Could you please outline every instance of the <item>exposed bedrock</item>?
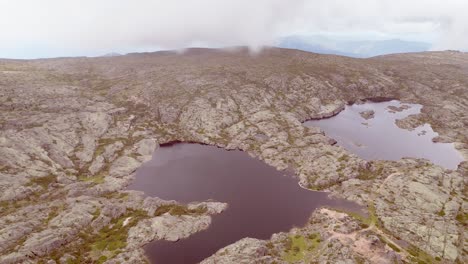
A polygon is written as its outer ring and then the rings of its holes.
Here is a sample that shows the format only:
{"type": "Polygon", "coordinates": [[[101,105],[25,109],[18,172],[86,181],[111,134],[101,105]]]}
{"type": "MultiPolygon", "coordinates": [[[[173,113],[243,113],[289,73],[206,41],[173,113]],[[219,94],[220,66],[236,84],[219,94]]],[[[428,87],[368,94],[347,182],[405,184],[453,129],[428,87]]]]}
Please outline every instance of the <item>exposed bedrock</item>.
{"type": "Polygon", "coordinates": [[[467,221],[466,188],[467,162],[463,162],[456,171],[445,170],[424,160],[408,159],[397,161],[365,161],[337,146],[317,128],[306,128],[300,123],[309,119],[330,117],[342,111],[346,103],[368,98],[397,98],[406,103],[423,104],[422,114],[404,119],[397,125],[409,129],[428,122],[440,136],[435,140],[455,143],[458,150],[467,158],[468,57],[466,53],[436,52],[384,56],[368,59],[355,59],[270,48],[253,57],[244,51],[228,52],[195,48],[181,55],[169,52],[138,54],[108,58],[71,58],[25,61],[0,60],[0,259],[0,263],[59,263],[93,261],[110,263],[143,261],[145,257],[141,246],[153,239],[177,240],[209,227],[212,215],[220,213],[226,205],[214,202],[180,204],[125,190],[140,165],[149,159],[157,145],[178,140],[204,143],[230,149],[239,148],[277,168],[294,170],[304,188],[328,190],[334,195],[356,201],[369,207],[368,216],[357,216],[352,213],[321,209],[313,213],[309,224],[282,234],[274,234],[269,242],[245,238],[217,253],[205,263],[236,261],[301,262],[384,263],[388,261],[425,261],[468,262],[465,232],[467,221]]]}

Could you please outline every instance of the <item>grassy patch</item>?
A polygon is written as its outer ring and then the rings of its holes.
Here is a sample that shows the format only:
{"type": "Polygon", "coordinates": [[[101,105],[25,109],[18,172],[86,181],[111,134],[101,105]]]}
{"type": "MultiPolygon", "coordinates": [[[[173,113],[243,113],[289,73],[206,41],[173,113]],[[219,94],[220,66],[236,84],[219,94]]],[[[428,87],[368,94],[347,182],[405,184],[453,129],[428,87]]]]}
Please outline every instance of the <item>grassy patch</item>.
{"type": "Polygon", "coordinates": [[[113,220],[112,225],[102,228],[99,233],[94,235],[91,239],[92,241],[91,246],[92,250],[100,252],[107,251],[114,252],[119,249],[122,249],[126,247],[126,241],[129,229],[137,224],[139,219],[147,217],[146,212],[138,210],[136,211],[132,211],[119,218],[113,220]],[[128,220],[125,226],[124,223],[127,218],[128,220]]]}
{"type": "Polygon", "coordinates": [[[366,260],[364,258],[359,256],[355,256],[354,259],[356,263],[357,264],[365,264],[366,262],[366,260]]]}
{"type": "Polygon", "coordinates": [[[309,235],[306,237],[299,235],[291,236],[284,242],[285,246],[285,251],[282,257],[286,262],[291,263],[298,262],[304,260],[309,253],[313,252],[317,249],[321,242],[320,234],[315,233],[309,235]]]}
{"type": "Polygon", "coordinates": [[[370,223],[368,224],[373,225],[379,226],[379,221],[376,212],[375,206],[373,202],[370,202],[368,207],[369,215],[369,219],[370,223]]]}
{"type": "Polygon", "coordinates": [[[368,209],[368,215],[362,214],[355,212],[337,209],[333,208],[335,211],[344,213],[348,215],[356,220],[361,223],[361,228],[366,228],[370,226],[371,225],[375,225],[379,226],[379,222],[378,218],[376,214],[376,210],[373,202],[369,202],[368,209]]]}
{"type": "Polygon", "coordinates": [[[38,185],[45,189],[52,183],[56,182],[56,180],[57,180],[55,175],[47,175],[49,176],[31,178],[27,186],[38,185]]]}
{"type": "MultiPolygon", "coordinates": [[[[65,249],[61,248],[60,251],[52,252],[50,256],[55,255],[59,258],[65,251],[74,257],[66,261],[69,263],[102,263],[120,253],[122,249],[126,247],[127,243],[126,242],[129,229],[137,224],[139,220],[143,219],[148,217],[147,212],[140,210],[129,210],[127,213],[120,217],[112,220],[110,225],[103,228],[97,232],[94,232],[91,227],[89,227],[78,234],[79,239],[75,243],[71,243],[70,246],[65,249]],[[126,225],[123,224],[127,218],[126,225]]],[[[96,209],[92,216],[97,217],[100,213],[100,209],[96,209]]]]}
{"type": "Polygon", "coordinates": [[[271,250],[272,248],[273,250],[274,246],[272,242],[267,242],[266,247],[271,250]]]}
{"type": "Polygon", "coordinates": [[[182,205],[170,204],[172,205],[161,205],[155,212],[155,216],[159,216],[168,213],[172,215],[178,216],[185,215],[199,215],[203,214],[207,212],[207,208],[204,206],[200,206],[194,209],[190,209],[186,206],[182,205]]]}
{"type": "Polygon", "coordinates": [[[459,212],[456,216],[456,220],[463,224],[467,224],[468,222],[468,213],[459,212]]]}
{"type": "Polygon", "coordinates": [[[380,240],[389,246],[390,248],[396,252],[401,252],[400,248],[396,245],[391,242],[381,235],[378,234],[377,236],[378,236],[380,240]]]}
{"type": "Polygon", "coordinates": [[[360,168],[358,172],[359,172],[357,178],[361,180],[369,180],[377,178],[378,176],[382,174],[383,170],[383,167],[379,166],[377,169],[373,170],[365,168],[360,168]]]}
{"type": "Polygon", "coordinates": [[[51,220],[57,216],[58,216],[59,212],[63,210],[63,206],[53,206],[55,207],[51,207],[51,211],[50,211],[46,220],[46,224],[48,224],[51,220]]]}
{"type": "Polygon", "coordinates": [[[5,172],[5,173],[9,171],[11,169],[13,169],[9,166],[5,165],[0,165],[0,172],[5,172]]]}
{"type": "Polygon", "coordinates": [[[94,153],[94,158],[104,153],[106,147],[119,141],[125,142],[128,139],[121,137],[118,137],[114,138],[100,138],[97,143],[97,147],[94,153]]]}
{"type": "Polygon", "coordinates": [[[406,250],[411,256],[411,260],[416,263],[421,264],[427,263],[428,264],[437,262],[436,261],[436,259],[424,251],[413,245],[410,245],[406,250]]]}
{"type": "Polygon", "coordinates": [[[338,158],[338,161],[341,162],[345,162],[349,160],[349,156],[345,154],[342,155],[342,156],[338,158]]]}
{"type": "Polygon", "coordinates": [[[400,252],[401,250],[394,244],[390,242],[386,241],[387,244],[390,248],[396,252],[400,252]]]}
{"type": "Polygon", "coordinates": [[[0,208],[4,209],[5,208],[9,207],[10,203],[10,201],[0,201],[0,208]]]}
{"type": "Polygon", "coordinates": [[[120,199],[124,200],[128,199],[128,193],[120,192],[113,192],[109,193],[106,193],[101,196],[107,199],[120,199]]]}
{"type": "Polygon", "coordinates": [[[78,180],[88,182],[90,182],[96,185],[99,184],[101,184],[105,182],[105,176],[101,174],[99,174],[92,176],[88,177],[86,176],[82,176],[78,177],[78,180]]]}
{"type": "Polygon", "coordinates": [[[303,260],[305,257],[305,252],[307,248],[306,242],[304,237],[302,236],[292,236],[288,238],[288,241],[286,241],[286,245],[285,254],[283,255],[283,259],[289,263],[296,262],[303,260]]]}
{"type": "Polygon", "coordinates": [[[316,191],[320,191],[325,190],[341,183],[343,181],[337,180],[333,181],[330,181],[326,183],[319,185],[315,185],[309,182],[307,186],[308,189],[316,191]]]}
{"type": "Polygon", "coordinates": [[[96,263],[100,264],[105,262],[105,260],[106,262],[108,258],[106,256],[102,256],[100,257],[99,257],[96,263]]]}
{"type": "Polygon", "coordinates": [[[445,216],[445,212],[443,207],[437,214],[439,216],[444,217],[445,216]]]}
{"type": "Polygon", "coordinates": [[[99,217],[101,213],[101,209],[99,208],[97,208],[93,214],[93,216],[92,221],[93,221],[99,217]]]}

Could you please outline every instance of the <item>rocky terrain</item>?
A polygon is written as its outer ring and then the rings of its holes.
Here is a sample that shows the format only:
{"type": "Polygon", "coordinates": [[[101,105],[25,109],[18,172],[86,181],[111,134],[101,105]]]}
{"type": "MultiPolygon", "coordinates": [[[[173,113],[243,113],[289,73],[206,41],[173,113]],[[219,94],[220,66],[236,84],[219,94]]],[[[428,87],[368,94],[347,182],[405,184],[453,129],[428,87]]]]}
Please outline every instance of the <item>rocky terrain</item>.
{"type": "Polygon", "coordinates": [[[286,263],[303,262],[334,263],[468,263],[468,242],[465,236],[468,218],[467,187],[468,162],[462,162],[456,170],[448,170],[421,159],[403,159],[399,161],[365,161],[338,146],[319,129],[303,127],[302,121],[337,115],[346,104],[371,99],[397,98],[403,102],[423,104],[422,112],[396,122],[400,127],[410,129],[428,122],[439,135],[434,141],[453,142],[466,159],[468,155],[468,54],[457,52],[432,52],[384,56],[367,59],[358,59],[271,48],[253,56],[243,49],[231,51],[203,49],[191,49],[181,55],[174,52],[141,53],[115,57],[42,59],[30,61],[0,59],[0,263],[137,263],[146,261],[142,246],[152,240],[164,239],[174,241],[209,227],[211,216],[222,212],[227,204],[212,202],[185,204],[148,197],[125,188],[135,176],[135,170],[150,158],[157,145],[178,140],[204,143],[228,149],[239,148],[279,169],[292,169],[298,176],[301,186],[314,190],[328,190],[332,195],[349,199],[367,207],[369,212],[365,215],[325,208],[313,212],[309,224],[286,233],[273,234],[269,242],[247,238],[218,251],[204,263],[286,263]]]}

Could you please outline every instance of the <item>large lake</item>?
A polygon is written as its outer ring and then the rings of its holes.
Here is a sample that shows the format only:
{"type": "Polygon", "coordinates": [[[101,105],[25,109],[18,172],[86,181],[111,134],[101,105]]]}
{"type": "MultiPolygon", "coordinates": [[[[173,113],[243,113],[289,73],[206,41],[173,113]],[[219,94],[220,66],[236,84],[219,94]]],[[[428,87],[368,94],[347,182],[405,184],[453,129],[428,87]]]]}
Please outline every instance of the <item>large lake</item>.
{"type": "Polygon", "coordinates": [[[313,120],[305,122],[305,126],[312,126],[319,127],[324,131],[326,135],[336,140],[338,145],[342,146],[351,152],[365,159],[370,160],[382,159],[383,160],[397,160],[404,157],[426,158],[434,163],[450,169],[456,169],[458,165],[463,159],[462,155],[456,150],[453,143],[434,143],[431,139],[439,135],[434,132],[429,124],[418,127],[412,131],[401,129],[395,124],[395,120],[404,118],[412,114],[419,114],[422,106],[417,104],[402,104],[396,100],[385,102],[367,102],[363,104],[348,105],[344,110],[334,117],[318,120],[313,120]],[[366,119],[359,113],[370,110],[374,111],[374,118],[366,119]],[[404,106],[400,109],[395,109],[394,107],[398,108],[404,106]]]}
{"type": "Polygon", "coordinates": [[[207,230],[195,234],[188,238],[177,242],[155,241],[146,246],[145,250],[152,263],[196,263],[213,254],[218,250],[245,237],[268,239],[274,233],[286,231],[295,226],[304,226],[313,210],[322,206],[331,206],[355,211],[359,209],[356,205],[345,201],[328,198],[326,193],[309,191],[301,188],[298,184],[298,180],[275,169],[241,151],[228,151],[215,147],[196,144],[179,143],[159,148],[154,154],[153,159],[144,165],[138,170],[136,179],[129,189],[140,190],[144,191],[146,195],[183,202],[202,201],[210,199],[230,204],[225,212],[213,217],[213,222],[207,230]]]}
{"type": "MultiPolygon", "coordinates": [[[[286,231],[295,226],[303,226],[313,210],[322,206],[329,206],[356,211],[361,209],[356,205],[346,201],[327,198],[327,193],[310,191],[301,188],[293,175],[286,175],[261,161],[241,151],[228,151],[211,146],[183,143],[164,145],[154,153],[152,160],[146,163],[138,170],[136,179],[128,189],[144,191],[146,195],[184,202],[212,200],[229,203],[227,211],[213,217],[213,221],[209,228],[177,242],[156,241],[146,245],[145,250],[152,263],[196,263],[213,254],[218,250],[245,237],[267,239],[274,233],[286,231]]],[[[428,159],[447,168],[454,169],[464,159],[452,144],[434,143],[431,139],[437,135],[428,124],[411,131],[398,128],[394,121],[420,112],[421,105],[406,104],[402,109],[399,101],[388,102],[370,103],[347,106],[345,110],[331,118],[306,122],[305,126],[316,126],[321,128],[340,145],[364,159],[378,159],[395,160],[405,157],[415,157],[428,159]],[[360,114],[367,110],[368,120],[360,114]]]]}

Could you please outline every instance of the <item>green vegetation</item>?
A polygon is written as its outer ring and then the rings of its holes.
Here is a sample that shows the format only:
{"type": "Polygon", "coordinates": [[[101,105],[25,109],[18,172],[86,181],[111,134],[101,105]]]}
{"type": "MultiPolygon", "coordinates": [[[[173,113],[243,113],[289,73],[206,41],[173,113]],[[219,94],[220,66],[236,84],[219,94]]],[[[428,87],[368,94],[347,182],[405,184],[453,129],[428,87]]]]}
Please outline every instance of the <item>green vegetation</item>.
{"type": "Polygon", "coordinates": [[[380,240],[386,244],[393,250],[396,252],[401,252],[401,249],[396,245],[389,241],[384,237],[383,236],[378,234],[377,236],[378,236],[380,240]]]}
{"type": "Polygon", "coordinates": [[[56,180],[57,180],[55,175],[50,175],[42,177],[37,177],[31,178],[27,186],[38,185],[45,189],[52,183],[56,182],[56,180]]]}
{"type": "Polygon", "coordinates": [[[205,129],[203,128],[198,128],[196,131],[197,133],[201,135],[205,135],[206,133],[205,129]]]}
{"type": "Polygon", "coordinates": [[[100,138],[98,141],[98,146],[104,147],[115,143],[119,141],[123,141],[123,142],[127,141],[127,138],[123,137],[117,137],[113,138],[100,138]]]}
{"type": "Polygon", "coordinates": [[[379,221],[376,212],[374,204],[371,202],[369,202],[368,209],[368,215],[364,215],[356,212],[340,210],[335,208],[333,210],[340,212],[342,212],[347,214],[361,223],[361,228],[366,228],[372,225],[379,225],[379,221]]]}
{"type": "Polygon", "coordinates": [[[106,262],[108,258],[106,256],[102,256],[98,258],[97,263],[100,264],[105,262],[105,260],[106,262]]]}
{"type": "Polygon", "coordinates": [[[95,212],[94,211],[92,220],[93,221],[100,216],[101,212],[101,209],[99,208],[97,208],[95,212]]]}
{"type": "Polygon", "coordinates": [[[92,251],[99,251],[97,252],[109,251],[111,252],[111,256],[116,254],[116,251],[120,249],[125,248],[128,231],[131,227],[135,226],[140,219],[147,217],[147,212],[140,210],[136,210],[130,212],[119,218],[113,220],[110,226],[107,226],[101,229],[98,233],[91,236],[86,239],[91,246],[92,251]],[[126,226],[123,224],[127,220],[126,226]]]}
{"type": "Polygon", "coordinates": [[[33,194],[20,200],[11,201],[4,201],[0,202],[0,209],[1,207],[0,213],[0,217],[11,213],[19,208],[29,205],[35,204],[42,200],[37,199],[37,195],[33,194]]]}
{"type": "Polygon", "coordinates": [[[0,172],[9,172],[7,171],[11,169],[11,167],[7,165],[0,165],[0,172]]]}
{"type": "Polygon", "coordinates": [[[446,216],[445,215],[445,212],[443,207],[437,214],[442,217],[446,216]]]}
{"type": "Polygon", "coordinates": [[[346,167],[346,165],[341,163],[340,164],[340,165],[337,170],[337,174],[338,173],[340,177],[343,177],[344,176],[343,171],[346,167]]]}
{"type": "Polygon", "coordinates": [[[299,262],[300,261],[305,260],[306,256],[313,252],[317,249],[321,242],[320,234],[314,233],[305,237],[301,235],[297,235],[288,237],[284,243],[285,245],[285,252],[281,258],[289,263],[299,262]]]}
{"type": "Polygon", "coordinates": [[[124,200],[128,199],[128,193],[122,192],[113,192],[109,193],[106,193],[101,196],[107,199],[115,199],[124,200]]]}
{"type": "Polygon", "coordinates": [[[293,262],[297,262],[304,259],[307,247],[305,239],[303,236],[291,236],[293,237],[289,237],[286,243],[286,252],[283,256],[284,260],[290,263],[293,262]]]}
{"type": "Polygon", "coordinates": [[[375,206],[373,202],[370,202],[368,206],[369,214],[369,221],[370,221],[369,225],[374,225],[379,226],[380,224],[379,225],[378,215],[377,217],[375,206]]]}
{"type": "MultiPolygon", "coordinates": [[[[75,243],[71,243],[68,248],[53,252],[48,256],[54,259],[60,259],[64,252],[66,252],[73,256],[73,259],[68,259],[67,263],[71,264],[86,263],[102,263],[120,253],[122,249],[126,247],[127,243],[126,242],[129,229],[137,224],[139,220],[149,217],[145,211],[141,210],[129,210],[127,213],[118,218],[112,220],[110,225],[103,228],[97,232],[94,232],[91,227],[79,233],[78,237],[81,238],[75,243]]],[[[100,213],[100,209],[96,209],[92,216],[97,217],[100,213]]]]}
{"type": "Polygon", "coordinates": [[[357,264],[365,264],[366,262],[366,260],[362,257],[359,256],[355,256],[354,259],[357,264]]]}
{"type": "Polygon", "coordinates": [[[318,185],[313,184],[309,182],[307,186],[308,189],[315,191],[320,191],[325,190],[336,185],[340,184],[343,181],[337,180],[333,180],[335,181],[330,181],[324,184],[318,185]]]}
{"type": "Polygon", "coordinates": [[[465,213],[460,211],[456,216],[456,220],[463,224],[467,224],[468,222],[468,213],[465,213]]]}
{"type": "Polygon", "coordinates": [[[345,154],[342,155],[342,156],[338,158],[338,161],[341,162],[345,162],[349,160],[349,156],[345,154]]]}
{"type": "Polygon", "coordinates": [[[385,241],[390,248],[396,252],[401,252],[401,250],[394,244],[385,240],[385,241]]]}
{"type": "Polygon", "coordinates": [[[274,246],[272,242],[267,242],[266,245],[267,248],[271,250],[272,248],[273,250],[274,246]]]}
{"type": "Polygon", "coordinates": [[[288,132],[287,135],[287,141],[290,145],[294,145],[295,141],[294,137],[288,132]]]}
{"type": "Polygon", "coordinates": [[[185,215],[199,215],[203,214],[207,212],[207,208],[204,206],[200,206],[194,209],[189,209],[187,206],[174,204],[169,204],[171,205],[161,205],[155,212],[155,216],[159,216],[168,213],[172,215],[178,216],[185,215]]]}
{"type": "Polygon", "coordinates": [[[0,208],[4,209],[5,208],[9,207],[10,203],[9,201],[0,201],[0,208]]]}
{"type": "Polygon", "coordinates": [[[413,263],[423,264],[428,263],[426,264],[435,263],[436,261],[436,259],[427,253],[413,245],[410,245],[407,249],[406,247],[406,251],[411,255],[410,258],[413,263]]]}
{"type": "Polygon", "coordinates": [[[364,168],[360,168],[359,171],[357,178],[361,180],[369,180],[377,178],[380,174],[382,174],[383,169],[384,168],[380,167],[378,169],[374,171],[369,169],[364,168]]]}
{"type": "Polygon", "coordinates": [[[102,174],[96,174],[98,175],[90,176],[91,177],[84,176],[80,176],[79,175],[78,180],[87,182],[91,182],[91,183],[95,184],[95,185],[104,183],[105,179],[105,176],[102,174]]]}
{"type": "MultiPolygon", "coordinates": [[[[104,183],[107,174],[110,166],[107,162],[104,167],[100,169],[98,173],[89,177],[87,169],[77,169],[82,174],[77,178],[81,181],[90,182],[95,185],[104,183]]],[[[114,138],[101,138],[98,140],[96,149],[93,155],[93,160],[104,153],[106,147],[113,144],[117,142],[121,142],[125,145],[133,144],[131,139],[120,137],[114,138]]],[[[137,158],[136,154],[132,153],[130,156],[137,158]]],[[[120,157],[120,153],[124,150],[121,150],[117,153],[120,157]]]]}
{"type": "Polygon", "coordinates": [[[59,207],[57,206],[51,207],[51,211],[50,211],[46,220],[46,224],[48,224],[50,221],[51,220],[56,217],[59,213],[59,212],[63,210],[63,205],[59,207]]]}

